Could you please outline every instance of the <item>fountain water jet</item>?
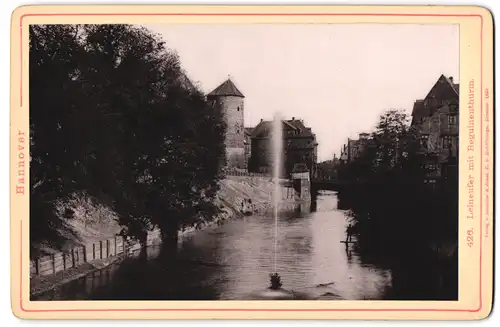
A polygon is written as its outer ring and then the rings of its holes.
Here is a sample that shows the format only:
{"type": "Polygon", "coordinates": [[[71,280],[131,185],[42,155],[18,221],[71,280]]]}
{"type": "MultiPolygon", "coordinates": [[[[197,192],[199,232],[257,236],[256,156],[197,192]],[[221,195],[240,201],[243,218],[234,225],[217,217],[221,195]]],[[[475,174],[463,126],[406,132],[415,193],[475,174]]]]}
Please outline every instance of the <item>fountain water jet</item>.
{"type": "MultiPolygon", "coordinates": [[[[274,275],[278,277],[277,268],[277,256],[278,234],[278,208],[281,201],[280,184],[281,171],[282,159],[283,144],[282,127],[282,119],[280,114],[276,114],[273,121],[272,143],[273,165],[273,176],[275,188],[273,195],[274,217],[274,233],[275,231],[274,240],[274,275]]],[[[271,282],[273,286],[272,277],[271,275],[271,282]]]]}
{"type": "Polygon", "coordinates": [[[281,276],[277,272],[278,238],[278,220],[279,206],[282,200],[280,181],[282,170],[283,142],[283,120],[280,114],[276,114],[273,121],[272,128],[272,134],[271,143],[273,159],[273,180],[275,187],[273,194],[274,241],[274,271],[270,275],[270,281],[271,285],[268,289],[250,294],[249,299],[260,300],[283,300],[306,299],[311,299],[308,295],[287,290],[282,288],[281,276]]]}

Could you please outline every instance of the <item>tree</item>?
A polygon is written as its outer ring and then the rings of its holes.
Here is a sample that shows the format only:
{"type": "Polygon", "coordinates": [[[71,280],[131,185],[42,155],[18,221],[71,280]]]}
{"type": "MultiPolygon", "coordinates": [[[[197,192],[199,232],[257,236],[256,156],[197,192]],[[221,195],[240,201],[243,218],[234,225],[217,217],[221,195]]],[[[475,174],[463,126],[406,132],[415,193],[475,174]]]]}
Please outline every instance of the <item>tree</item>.
{"type": "Polygon", "coordinates": [[[456,193],[451,192],[451,182],[446,189],[431,190],[424,184],[425,172],[422,167],[426,157],[420,152],[418,134],[409,125],[409,121],[405,113],[397,110],[389,110],[382,115],[364,151],[354,160],[341,167],[340,177],[348,181],[359,179],[369,182],[360,186],[353,185],[348,189],[339,191],[339,201],[348,201],[352,211],[352,217],[360,234],[359,241],[367,247],[374,248],[381,246],[383,251],[405,251],[428,248],[429,244],[456,237],[456,223],[458,219],[456,193]]]}
{"type": "Polygon", "coordinates": [[[219,160],[224,152],[223,136],[225,129],[221,113],[207,103],[203,94],[190,83],[182,69],[178,56],[167,48],[161,38],[145,29],[126,25],[39,25],[30,27],[30,104],[32,197],[31,214],[33,226],[45,226],[47,221],[53,221],[46,232],[32,231],[32,240],[43,240],[58,227],[58,219],[53,217],[54,201],[64,198],[77,191],[84,191],[91,196],[112,206],[118,214],[120,224],[127,226],[132,235],[143,238],[145,231],[155,226],[160,227],[164,235],[175,236],[180,225],[209,219],[218,211],[213,202],[222,173],[219,160]],[[41,215],[37,208],[46,203],[46,214],[41,215]]]}
{"type": "Polygon", "coordinates": [[[31,246],[43,241],[55,244],[59,243],[65,228],[64,221],[55,215],[55,209],[58,199],[64,198],[78,189],[77,184],[84,182],[80,161],[78,159],[84,157],[77,151],[85,151],[82,147],[74,146],[73,130],[77,136],[78,126],[72,104],[80,100],[75,98],[71,99],[72,87],[72,74],[78,67],[78,60],[82,59],[82,49],[76,37],[75,27],[66,25],[55,25],[50,27],[42,26],[30,26],[30,148],[30,228],[31,246]]]}

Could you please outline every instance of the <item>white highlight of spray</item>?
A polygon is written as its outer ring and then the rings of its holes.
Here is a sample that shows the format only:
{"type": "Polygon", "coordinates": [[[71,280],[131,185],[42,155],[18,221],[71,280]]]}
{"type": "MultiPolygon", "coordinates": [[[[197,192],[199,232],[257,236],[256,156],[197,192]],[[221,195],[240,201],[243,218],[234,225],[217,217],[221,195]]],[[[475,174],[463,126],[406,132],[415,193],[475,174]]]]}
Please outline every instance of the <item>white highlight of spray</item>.
{"type": "Polygon", "coordinates": [[[276,114],[273,121],[272,136],[272,151],[274,159],[273,162],[273,176],[275,185],[275,189],[273,194],[274,216],[275,229],[274,250],[274,272],[277,273],[277,257],[278,235],[278,205],[281,199],[280,186],[279,179],[281,175],[282,155],[283,140],[282,135],[282,119],[280,114],[276,114]]]}

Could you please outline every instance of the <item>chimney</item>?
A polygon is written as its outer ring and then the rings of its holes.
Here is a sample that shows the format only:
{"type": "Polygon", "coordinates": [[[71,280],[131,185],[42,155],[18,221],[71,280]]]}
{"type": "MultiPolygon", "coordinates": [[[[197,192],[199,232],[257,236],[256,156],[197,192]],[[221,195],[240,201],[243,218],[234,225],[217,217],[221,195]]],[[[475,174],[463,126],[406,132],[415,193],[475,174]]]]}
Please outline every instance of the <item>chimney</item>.
{"type": "Polygon", "coordinates": [[[295,119],[295,117],[292,117],[292,121],[296,120],[295,119]]]}
{"type": "Polygon", "coordinates": [[[453,82],[453,77],[451,76],[450,75],[449,79],[451,82],[452,84],[453,82]]]}

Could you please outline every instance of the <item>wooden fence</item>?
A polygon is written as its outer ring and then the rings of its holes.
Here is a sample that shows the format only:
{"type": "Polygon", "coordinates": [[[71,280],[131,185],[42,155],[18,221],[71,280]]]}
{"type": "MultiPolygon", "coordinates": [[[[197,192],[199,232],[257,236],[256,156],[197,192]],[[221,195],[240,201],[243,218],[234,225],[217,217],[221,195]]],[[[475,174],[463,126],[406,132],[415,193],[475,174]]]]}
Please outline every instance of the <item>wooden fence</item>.
{"type": "MultiPolygon", "coordinates": [[[[141,245],[138,241],[124,238],[123,236],[115,236],[115,237],[89,244],[72,248],[69,252],[61,252],[54,254],[41,257],[30,261],[30,277],[51,275],[70,268],[77,267],[84,263],[130,253],[141,249],[141,245]]],[[[161,235],[160,230],[156,229],[147,233],[146,246],[149,246],[161,243],[161,235]]]]}
{"type": "Polygon", "coordinates": [[[126,242],[122,236],[116,236],[116,237],[94,243],[72,248],[69,252],[61,252],[54,254],[41,257],[30,261],[30,276],[44,276],[51,275],[64,270],[74,267],[76,267],[84,263],[100,259],[104,259],[122,254],[127,251],[126,242]]]}

